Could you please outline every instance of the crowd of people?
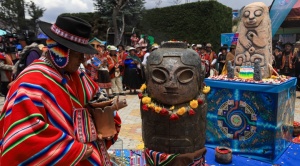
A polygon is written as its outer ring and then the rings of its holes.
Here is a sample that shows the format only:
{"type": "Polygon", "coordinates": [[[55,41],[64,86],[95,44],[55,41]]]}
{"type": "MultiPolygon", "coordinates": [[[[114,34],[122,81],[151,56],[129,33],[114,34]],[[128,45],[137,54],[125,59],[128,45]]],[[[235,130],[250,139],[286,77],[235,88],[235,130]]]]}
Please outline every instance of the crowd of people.
{"type": "MultiPolygon", "coordinates": [[[[125,95],[126,90],[129,90],[129,94],[137,94],[137,90],[144,81],[144,77],[143,68],[146,64],[148,57],[152,51],[159,48],[159,45],[155,43],[151,45],[145,36],[139,38],[136,33],[133,33],[131,39],[131,46],[117,45],[106,45],[102,43],[92,46],[97,50],[97,54],[85,54],[85,61],[82,66],[85,71],[94,81],[98,83],[99,87],[106,90],[106,93],[111,97],[118,95],[125,95]]],[[[232,44],[229,48],[228,45],[223,45],[217,53],[213,51],[212,44],[208,43],[202,44],[191,44],[190,48],[196,51],[199,55],[205,68],[206,77],[224,74],[227,74],[227,62],[231,60],[233,64],[236,46],[232,44]]],[[[283,75],[297,77],[299,80],[300,70],[299,45],[290,43],[283,44],[279,41],[273,46],[273,67],[279,74],[283,75]]],[[[9,85],[19,73],[16,70],[19,64],[15,65],[18,61],[18,56],[17,52],[7,50],[9,51],[1,53],[0,59],[1,81],[1,95],[4,96],[7,94],[9,85]]],[[[41,42],[40,40],[35,39],[23,42],[24,38],[20,38],[19,41],[25,49],[20,53],[21,55],[26,53],[26,59],[23,66],[27,66],[32,63],[35,59],[39,59],[47,49],[41,42]]],[[[298,90],[300,87],[300,81],[298,81],[298,90]]]]}
{"type": "Polygon", "coordinates": [[[128,46],[118,45],[119,46],[110,45],[106,46],[102,43],[93,46],[97,49],[97,54],[91,55],[85,55],[86,60],[84,64],[84,68],[86,73],[96,82],[97,82],[100,88],[106,89],[107,94],[111,97],[118,95],[125,95],[125,90],[129,90],[129,94],[137,94],[137,91],[145,80],[144,76],[143,67],[146,64],[147,58],[150,54],[150,52],[158,48],[159,48],[158,44],[154,44],[147,50],[148,44],[142,40],[137,42],[133,38],[132,46],[128,46]]]}

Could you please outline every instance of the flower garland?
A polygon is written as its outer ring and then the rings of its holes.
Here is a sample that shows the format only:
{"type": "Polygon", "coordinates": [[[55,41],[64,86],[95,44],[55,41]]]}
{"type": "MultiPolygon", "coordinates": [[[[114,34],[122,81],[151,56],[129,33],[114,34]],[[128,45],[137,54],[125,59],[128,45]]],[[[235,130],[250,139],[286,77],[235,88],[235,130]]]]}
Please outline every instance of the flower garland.
{"type": "Polygon", "coordinates": [[[181,116],[184,115],[186,113],[191,116],[196,114],[195,110],[194,109],[198,108],[198,106],[203,104],[204,103],[202,99],[200,98],[199,98],[196,100],[192,100],[190,101],[188,106],[185,107],[183,106],[179,108],[175,109],[175,106],[172,106],[168,109],[160,106],[153,102],[146,92],[146,88],[147,88],[146,84],[143,84],[140,89],[142,93],[138,93],[139,100],[140,99],[141,99],[143,106],[142,104],[142,109],[143,111],[147,111],[151,110],[154,111],[159,114],[165,116],[170,116],[170,120],[178,120],[180,115],[181,116]]]}

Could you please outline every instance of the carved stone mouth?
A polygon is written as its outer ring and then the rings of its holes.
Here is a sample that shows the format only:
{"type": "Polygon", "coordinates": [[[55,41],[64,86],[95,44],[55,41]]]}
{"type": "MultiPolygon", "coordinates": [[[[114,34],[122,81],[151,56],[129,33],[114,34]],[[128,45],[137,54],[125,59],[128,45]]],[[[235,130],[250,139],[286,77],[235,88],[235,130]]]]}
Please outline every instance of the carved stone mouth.
{"type": "Polygon", "coordinates": [[[180,95],[178,94],[180,93],[176,92],[166,91],[168,92],[164,92],[163,94],[174,95],[180,95]]]}
{"type": "Polygon", "coordinates": [[[256,21],[251,20],[247,22],[247,23],[251,25],[256,23],[256,21]]]}

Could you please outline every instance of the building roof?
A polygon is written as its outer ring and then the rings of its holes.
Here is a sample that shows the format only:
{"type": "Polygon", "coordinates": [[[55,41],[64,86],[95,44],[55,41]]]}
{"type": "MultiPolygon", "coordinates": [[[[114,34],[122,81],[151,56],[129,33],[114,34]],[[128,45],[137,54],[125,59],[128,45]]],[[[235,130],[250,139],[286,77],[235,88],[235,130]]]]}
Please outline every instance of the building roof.
{"type": "Polygon", "coordinates": [[[95,37],[89,41],[89,43],[93,43],[91,42],[96,41],[103,44],[106,44],[106,41],[102,41],[96,37],[95,37]]]}

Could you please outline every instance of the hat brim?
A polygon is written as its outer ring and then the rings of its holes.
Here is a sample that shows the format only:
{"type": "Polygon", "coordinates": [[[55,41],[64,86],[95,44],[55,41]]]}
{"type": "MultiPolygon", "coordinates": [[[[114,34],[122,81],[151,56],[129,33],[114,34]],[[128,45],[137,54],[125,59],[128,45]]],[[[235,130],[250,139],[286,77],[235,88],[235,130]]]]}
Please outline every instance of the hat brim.
{"type": "Polygon", "coordinates": [[[293,44],[291,43],[287,43],[283,45],[285,46],[290,45],[292,48],[293,46],[293,44]]]}
{"type": "Polygon", "coordinates": [[[87,45],[76,43],[61,37],[52,32],[51,29],[52,24],[45,22],[41,21],[38,23],[40,28],[48,37],[62,45],[68,48],[81,53],[90,54],[97,54],[97,50],[92,46],[89,44],[85,44],[87,45]]]}

